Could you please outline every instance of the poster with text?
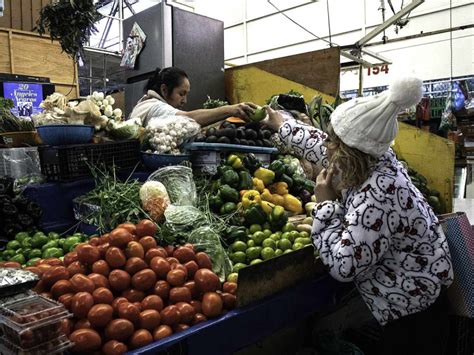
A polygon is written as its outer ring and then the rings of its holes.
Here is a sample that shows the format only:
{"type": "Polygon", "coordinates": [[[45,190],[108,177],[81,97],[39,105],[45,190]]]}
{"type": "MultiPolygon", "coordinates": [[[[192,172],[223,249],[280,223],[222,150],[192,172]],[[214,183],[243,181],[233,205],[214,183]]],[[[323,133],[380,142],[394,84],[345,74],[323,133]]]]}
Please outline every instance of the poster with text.
{"type": "Polygon", "coordinates": [[[7,98],[12,99],[14,103],[14,108],[10,111],[17,116],[29,117],[32,115],[42,112],[42,109],[39,107],[43,99],[43,88],[41,84],[29,83],[7,82],[3,82],[4,90],[4,97],[7,98]]]}

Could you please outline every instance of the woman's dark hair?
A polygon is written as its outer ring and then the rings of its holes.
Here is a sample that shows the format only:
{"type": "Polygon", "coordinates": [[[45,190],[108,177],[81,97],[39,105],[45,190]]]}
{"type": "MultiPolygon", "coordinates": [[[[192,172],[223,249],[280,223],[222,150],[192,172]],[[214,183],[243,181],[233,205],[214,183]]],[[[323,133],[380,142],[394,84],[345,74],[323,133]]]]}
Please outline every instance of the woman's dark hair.
{"type": "Polygon", "coordinates": [[[162,84],[165,84],[170,94],[175,88],[179,86],[184,78],[189,78],[185,71],[176,67],[168,67],[163,69],[157,68],[154,73],[154,74],[149,80],[145,88],[145,94],[148,90],[152,90],[156,92],[161,95],[160,89],[162,84]]]}

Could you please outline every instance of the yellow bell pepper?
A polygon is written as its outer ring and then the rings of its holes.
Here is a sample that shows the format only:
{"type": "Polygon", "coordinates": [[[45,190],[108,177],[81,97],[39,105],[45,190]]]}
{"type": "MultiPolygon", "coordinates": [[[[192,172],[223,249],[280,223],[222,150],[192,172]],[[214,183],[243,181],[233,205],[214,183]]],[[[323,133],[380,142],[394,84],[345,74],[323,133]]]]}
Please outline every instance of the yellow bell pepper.
{"type": "Polygon", "coordinates": [[[284,206],[284,197],[280,195],[276,194],[272,194],[272,202],[276,205],[280,206],[284,206]]]}
{"type": "Polygon", "coordinates": [[[241,158],[235,154],[232,154],[228,156],[227,161],[227,165],[229,165],[234,169],[241,169],[243,165],[241,158]]]}
{"type": "Polygon", "coordinates": [[[265,201],[267,201],[273,203],[273,196],[268,189],[265,188],[261,194],[261,199],[265,201]]]}
{"type": "Polygon", "coordinates": [[[269,189],[273,194],[277,194],[282,196],[289,193],[288,188],[288,184],[285,182],[279,182],[272,184],[269,188],[269,189]]]}
{"type": "Polygon", "coordinates": [[[248,191],[250,190],[240,190],[239,193],[240,197],[242,198],[244,194],[248,191]]]}
{"type": "Polygon", "coordinates": [[[290,194],[286,194],[283,196],[284,202],[283,206],[284,206],[286,210],[296,213],[302,213],[303,209],[301,201],[294,196],[290,194]]]}
{"type": "Polygon", "coordinates": [[[242,199],[242,207],[245,209],[251,206],[251,205],[258,204],[261,202],[261,198],[260,193],[256,190],[249,190],[243,194],[242,199]]]}
{"type": "Polygon", "coordinates": [[[275,205],[285,206],[284,205],[284,197],[277,194],[271,194],[269,190],[268,189],[264,189],[264,191],[261,195],[261,199],[264,201],[266,201],[274,204],[275,205]]]}
{"type": "Polygon", "coordinates": [[[270,215],[272,213],[273,209],[275,206],[273,203],[266,201],[261,201],[260,204],[264,212],[268,215],[270,215]]]}
{"type": "Polygon", "coordinates": [[[254,188],[255,189],[260,193],[263,193],[265,188],[265,186],[262,180],[259,179],[254,177],[252,180],[254,188]]]}
{"type": "Polygon", "coordinates": [[[273,183],[275,177],[275,173],[271,170],[263,168],[258,168],[254,173],[254,177],[258,178],[258,179],[262,180],[265,185],[266,186],[271,185],[269,184],[273,183]]]}

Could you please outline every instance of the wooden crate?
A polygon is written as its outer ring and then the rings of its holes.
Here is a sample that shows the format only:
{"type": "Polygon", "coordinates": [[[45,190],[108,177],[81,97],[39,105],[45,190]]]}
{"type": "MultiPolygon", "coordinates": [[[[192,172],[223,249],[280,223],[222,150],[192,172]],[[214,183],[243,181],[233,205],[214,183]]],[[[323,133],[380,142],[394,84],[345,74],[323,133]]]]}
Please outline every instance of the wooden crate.
{"type": "Polygon", "coordinates": [[[77,66],[71,58],[61,51],[60,44],[56,41],[52,42],[49,36],[42,37],[35,33],[2,28],[0,28],[0,72],[5,73],[35,76],[42,77],[48,77],[52,84],[56,85],[56,91],[66,95],[70,99],[79,98],[79,92],[77,66]]]}
{"type": "Polygon", "coordinates": [[[290,253],[281,255],[256,264],[247,266],[239,271],[237,295],[238,306],[242,307],[254,302],[261,300],[267,297],[294,286],[300,282],[314,278],[324,273],[324,268],[320,259],[315,257],[313,245],[308,245],[301,249],[290,253]]]}
{"type": "Polygon", "coordinates": [[[53,0],[3,0],[4,10],[4,15],[0,19],[0,27],[19,30],[30,31],[34,28],[39,17],[40,9],[51,2],[53,0]]]}

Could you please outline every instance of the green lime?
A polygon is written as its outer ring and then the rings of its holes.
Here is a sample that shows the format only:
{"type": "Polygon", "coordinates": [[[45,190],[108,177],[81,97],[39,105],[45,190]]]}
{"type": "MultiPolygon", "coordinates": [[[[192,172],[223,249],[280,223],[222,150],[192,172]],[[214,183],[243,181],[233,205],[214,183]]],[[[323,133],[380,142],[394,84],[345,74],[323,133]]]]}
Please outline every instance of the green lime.
{"type": "Polygon", "coordinates": [[[292,249],[288,249],[284,251],[283,254],[287,254],[293,252],[293,250],[292,249]]]}
{"type": "Polygon", "coordinates": [[[267,115],[266,111],[264,107],[257,107],[259,108],[255,109],[253,114],[249,115],[250,120],[255,121],[262,121],[267,115]]]}
{"type": "Polygon", "coordinates": [[[261,256],[263,260],[266,260],[274,257],[275,255],[275,251],[270,247],[264,247],[261,252],[261,256]]]}
{"type": "Polygon", "coordinates": [[[310,236],[311,235],[307,232],[305,231],[301,231],[303,232],[300,232],[300,237],[305,238],[309,238],[310,236]]]}
{"type": "Polygon", "coordinates": [[[236,251],[238,252],[234,252],[231,256],[231,259],[234,264],[243,263],[247,262],[246,261],[246,257],[247,257],[245,252],[241,251],[236,251]]]}
{"type": "Polygon", "coordinates": [[[275,252],[275,256],[278,256],[283,254],[283,251],[280,249],[276,249],[275,252]]]}
{"type": "Polygon", "coordinates": [[[283,233],[280,231],[275,232],[276,235],[281,239],[283,233]]]}
{"type": "Polygon", "coordinates": [[[295,230],[290,232],[289,232],[292,239],[293,239],[293,243],[296,239],[297,238],[301,237],[300,236],[299,232],[295,230]]]}
{"type": "Polygon", "coordinates": [[[27,248],[25,247],[31,248],[32,246],[32,238],[30,237],[28,237],[22,240],[24,241],[21,242],[21,246],[27,248]]]}
{"type": "Polygon", "coordinates": [[[247,246],[248,248],[253,247],[257,246],[256,245],[254,240],[250,239],[248,240],[247,241],[247,246]]]}
{"type": "Polygon", "coordinates": [[[290,232],[295,230],[296,229],[294,225],[291,223],[289,222],[285,224],[282,229],[283,232],[290,232]]]}
{"type": "Polygon", "coordinates": [[[278,248],[284,251],[292,248],[292,243],[287,239],[280,239],[282,240],[278,241],[278,248]]]}
{"type": "Polygon", "coordinates": [[[277,241],[281,239],[281,236],[275,233],[274,232],[271,236],[270,234],[270,238],[275,241],[277,241]]]}
{"type": "Polygon", "coordinates": [[[32,258],[27,261],[26,265],[29,266],[34,266],[35,263],[41,259],[42,258],[37,257],[36,258],[32,258]]]}
{"type": "Polygon", "coordinates": [[[269,229],[264,229],[263,232],[267,238],[271,236],[272,235],[272,231],[269,229]]]}
{"type": "Polygon", "coordinates": [[[249,232],[250,234],[254,234],[256,232],[262,231],[262,227],[260,225],[256,224],[252,224],[249,228],[249,232]]]}
{"type": "Polygon", "coordinates": [[[264,260],[260,259],[255,259],[251,261],[250,264],[251,265],[257,264],[262,262],[264,260]]]}
{"type": "Polygon", "coordinates": [[[293,250],[297,250],[303,248],[304,246],[303,244],[299,243],[294,243],[292,248],[293,250]]]}
{"type": "Polygon", "coordinates": [[[247,248],[247,244],[245,242],[241,241],[235,241],[231,246],[231,250],[234,252],[245,252],[245,251],[247,248]]]}
{"type": "Polygon", "coordinates": [[[254,240],[257,245],[261,245],[263,241],[264,239],[265,241],[266,237],[264,233],[260,231],[256,231],[252,236],[253,241],[254,240]]]}
{"type": "Polygon", "coordinates": [[[234,272],[232,273],[230,273],[227,277],[227,281],[229,282],[233,282],[237,283],[238,277],[238,273],[234,272]]]}
{"type": "Polygon", "coordinates": [[[273,239],[269,238],[265,239],[262,243],[262,245],[264,248],[269,247],[273,249],[276,249],[276,243],[273,239]]]}
{"type": "Polygon", "coordinates": [[[267,222],[266,222],[262,225],[262,229],[264,230],[266,229],[271,230],[271,227],[269,223],[267,222]]]}
{"type": "Polygon", "coordinates": [[[258,247],[251,247],[246,250],[246,252],[247,260],[251,261],[260,257],[260,248],[258,247]]]}
{"type": "Polygon", "coordinates": [[[311,239],[309,238],[305,238],[299,237],[295,239],[295,243],[299,243],[304,245],[311,244],[311,239]]]}
{"type": "Polygon", "coordinates": [[[246,264],[242,263],[236,263],[233,267],[232,271],[235,273],[238,273],[240,269],[241,269],[247,266],[246,264]]]}
{"type": "Polygon", "coordinates": [[[282,239],[286,239],[290,241],[292,244],[294,241],[294,237],[289,233],[291,232],[286,232],[282,234],[282,239]]]}

